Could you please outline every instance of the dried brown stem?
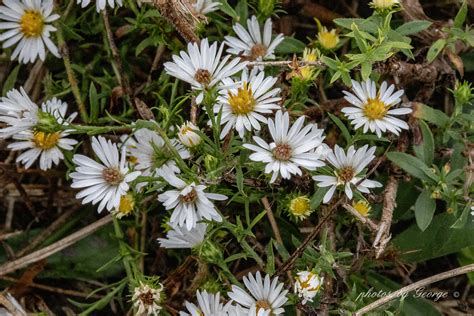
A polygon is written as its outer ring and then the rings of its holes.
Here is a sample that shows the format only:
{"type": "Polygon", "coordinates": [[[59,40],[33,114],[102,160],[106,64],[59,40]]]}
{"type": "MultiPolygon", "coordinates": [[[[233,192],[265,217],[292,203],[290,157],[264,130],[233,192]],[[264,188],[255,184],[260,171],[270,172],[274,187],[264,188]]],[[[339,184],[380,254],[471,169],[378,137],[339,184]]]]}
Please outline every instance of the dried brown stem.
{"type": "Polygon", "coordinates": [[[394,176],[390,176],[388,181],[384,192],[382,216],[377,228],[377,232],[376,237],[374,241],[373,246],[376,250],[376,258],[379,258],[391,238],[390,229],[394,210],[396,206],[396,198],[398,186],[398,181],[394,176]]]}
{"type": "MultiPolygon", "coordinates": [[[[28,287],[34,288],[50,292],[55,293],[63,294],[69,296],[73,296],[85,298],[92,298],[99,299],[103,297],[101,295],[85,293],[73,290],[64,289],[45,285],[36,283],[28,283],[28,287]]],[[[0,279],[7,281],[7,282],[18,283],[18,279],[6,276],[2,276],[0,279]]]]}
{"type": "Polygon", "coordinates": [[[327,220],[329,220],[332,214],[343,201],[342,197],[331,207],[326,216],[322,218],[318,225],[314,227],[313,231],[309,234],[303,242],[282,265],[274,274],[276,276],[280,275],[285,272],[291,269],[295,263],[298,258],[302,255],[304,251],[315,237],[317,236],[327,220]]]}
{"type": "Polygon", "coordinates": [[[75,213],[77,209],[75,208],[71,208],[55,220],[49,227],[44,230],[39,234],[24,248],[17,253],[15,257],[21,257],[30,252],[34,249],[67,221],[71,215],[75,213]]]}
{"type": "Polygon", "coordinates": [[[196,33],[196,28],[199,21],[198,17],[191,10],[192,6],[189,0],[154,0],[153,3],[158,8],[162,15],[170,21],[176,29],[181,36],[188,42],[199,42],[199,39],[196,33]]]}
{"type": "Polygon", "coordinates": [[[424,287],[430,284],[474,271],[474,264],[472,264],[461,267],[437,274],[414,283],[400,289],[374,302],[355,312],[353,316],[360,316],[365,314],[385,304],[390,301],[414,290],[418,288],[424,287]]]}
{"type": "Polygon", "coordinates": [[[377,225],[372,221],[370,219],[363,216],[352,207],[351,205],[347,204],[343,204],[342,207],[355,217],[361,222],[365,225],[372,231],[376,231],[377,229],[377,225]]]}
{"type": "Polygon", "coordinates": [[[44,259],[68,247],[91,234],[103,226],[111,222],[112,220],[112,215],[108,215],[104,217],[74,233],[50,245],[21,258],[4,264],[0,266],[0,276],[2,276],[27,266],[30,264],[44,259]]]}

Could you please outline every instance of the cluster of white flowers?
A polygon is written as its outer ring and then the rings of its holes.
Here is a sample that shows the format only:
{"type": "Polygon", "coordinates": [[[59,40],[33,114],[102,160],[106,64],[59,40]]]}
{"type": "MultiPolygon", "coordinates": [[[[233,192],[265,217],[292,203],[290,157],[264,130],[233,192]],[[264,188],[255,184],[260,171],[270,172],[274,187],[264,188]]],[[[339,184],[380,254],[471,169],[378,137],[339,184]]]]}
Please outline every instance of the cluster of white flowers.
{"type": "Polygon", "coordinates": [[[76,113],[66,116],[67,104],[55,98],[42,103],[40,107],[33,102],[31,100],[23,88],[19,90],[13,89],[7,93],[7,96],[0,99],[0,122],[3,122],[6,126],[0,129],[0,139],[12,138],[16,141],[8,145],[8,148],[14,151],[25,151],[17,157],[17,162],[22,164],[27,168],[31,167],[34,162],[39,159],[39,165],[41,170],[47,170],[51,168],[53,164],[58,165],[60,161],[64,159],[63,151],[73,151],[73,146],[77,144],[76,140],[68,138],[70,131],[65,128],[76,117],[76,113]],[[47,123],[48,127],[46,130],[44,124],[47,123]]]}
{"type": "MultiPolygon", "coordinates": [[[[247,22],[247,29],[238,23],[232,27],[238,37],[226,36],[224,44],[212,43],[206,38],[199,43],[188,43],[187,50],[181,52],[164,65],[166,73],[190,84],[197,104],[204,105],[214,127],[220,128],[220,140],[233,136],[235,130],[242,142],[242,150],[248,150],[250,160],[255,162],[269,178],[269,183],[275,183],[279,178],[288,180],[307,172],[316,173],[313,177],[319,187],[329,188],[323,199],[323,203],[329,203],[339,188],[351,200],[355,190],[370,194],[369,189],[381,187],[381,183],[367,179],[367,167],[375,158],[376,147],[364,146],[358,149],[352,145],[346,151],[337,145],[332,150],[325,143],[324,131],[315,124],[306,122],[303,115],[292,122],[290,111],[283,109],[281,92],[277,85],[278,78],[266,75],[261,66],[248,70],[249,62],[275,59],[275,48],[284,40],[282,33],[272,38],[272,21],[267,19],[262,30],[256,17],[252,16],[247,22]],[[226,45],[228,55],[223,56],[226,45]]],[[[210,222],[223,222],[223,216],[216,206],[228,199],[226,195],[215,193],[205,180],[197,178],[188,179],[179,162],[186,163],[203,141],[198,123],[186,122],[177,129],[176,138],[167,138],[156,129],[135,128],[130,135],[123,135],[119,144],[101,136],[93,137],[90,144],[97,159],[74,153],[72,160],[76,170],[70,174],[72,188],[80,189],[76,196],[84,204],[98,205],[98,213],[105,208],[119,218],[130,213],[134,207],[134,194],[143,191],[150,182],[159,183],[157,199],[170,214],[167,237],[158,239],[163,248],[196,248],[204,242],[210,222]]],[[[14,140],[7,148],[23,152],[16,159],[28,169],[39,158],[39,168],[46,170],[64,159],[63,151],[72,151],[77,141],[67,137],[75,130],[70,126],[77,113],[67,115],[67,104],[55,98],[45,101],[39,106],[32,102],[26,92],[22,89],[9,91],[0,101],[0,138],[14,140]]],[[[4,48],[18,44],[10,57],[24,63],[46,58],[45,45],[53,55],[59,57],[58,49],[50,39],[50,33],[57,30],[49,24],[60,17],[53,12],[53,0],[4,0],[0,13],[0,28],[8,31],[0,35],[4,48]]],[[[258,271],[255,276],[249,273],[243,280],[246,290],[234,284],[228,295],[231,300],[225,304],[221,303],[219,293],[196,292],[198,305],[186,301],[187,311],[180,315],[283,315],[288,292],[277,278],[263,277],[258,271]]],[[[352,106],[343,108],[342,112],[356,129],[374,133],[379,137],[387,131],[397,135],[409,125],[395,116],[410,114],[412,110],[408,108],[393,108],[401,102],[404,90],[395,91],[395,86],[383,81],[378,92],[375,81],[360,82],[352,81],[353,94],[344,90],[345,98],[352,106]]],[[[139,314],[157,314],[162,288],[152,288],[142,283],[132,295],[139,314]]],[[[304,271],[298,274],[294,289],[304,304],[313,299],[321,287],[322,279],[314,272],[304,271]]],[[[193,7],[197,13],[204,14],[217,10],[220,3],[198,0],[193,7]]],[[[304,197],[292,203],[296,215],[310,214],[309,200],[304,197]]],[[[123,4],[121,0],[96,0],[97,11],[123,4]]],[[[76,0],[85,8],[91,0],[76,0]]]]}
{"type": "Polygon", "coordinates": [[[222,303],[220,299],[221,293],[210,294],[205,291],[201,292],[198,290],[196,294],[198,305],[189,302],[185,302],[186,312],[180,312],[180,316],[184,316],[189,315],[194,316],[198,316],[202,315],[207,316],[245,316],[249,315],[256,316],[284,315],[284,306],[288,299],[287,297],[288,291],[283,289],[284,284],[278,281],[278,278],[271,279],[268,273],[263,279],[259,271],[254,275],[250,273],[242,279],[246,289],[233,285],[231,291],[227,293],[230,299],[226,304],[222,303]]]}

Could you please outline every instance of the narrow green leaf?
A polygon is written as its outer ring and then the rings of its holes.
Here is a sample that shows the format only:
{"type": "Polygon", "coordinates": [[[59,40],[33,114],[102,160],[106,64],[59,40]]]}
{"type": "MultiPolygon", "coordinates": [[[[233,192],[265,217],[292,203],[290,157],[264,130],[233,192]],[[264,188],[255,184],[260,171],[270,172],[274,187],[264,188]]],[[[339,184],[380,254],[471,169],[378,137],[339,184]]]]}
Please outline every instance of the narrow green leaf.
{"type": "Polygon", "coordinates": [[[295,38],[291,37],[285,37],[283,41],[278,46],[275,51],[280,54],[285,54],[302,53],[306,46],[303,42],[295,38]]]}
{"type": "Polygon", "coordinates": [[[431,166],[433,162],[434,158],[434,153],[435,147],[434,138],[432,133],[427,123],[421,120],[419,122],[422,133],[423,139],[422,143],[414,146],[414,151],[417,157],[424,161],[427,166],[431,166]]]}
{"type": "Polygon", "coordinates": [[[405,171],[411,175],[422,180],[427,181],[433,183],[438,181],[438,177],[433,173],[429,167],[424,164],[424,162],[417,158],[408,154],[399,152],[389,152],[387,155],[388,159],[397,165],[405,171]]]}
{"type": "Polygon", "coordinates": [[[454,27],[458,28],[462,28],[463,25],[466,19],[468,11],[467,2],[468,1],[464,0],[459,11],[456,16],[454,20],[454,27]]]}
{"type": "Polygon", "coordinates": [[[275,259],[273,246],[273,242],[269,242],[266,248],[267,262],[265,269],[265,272],[268,274],[272,275],[275,271],[275,259]]]}
{"type": "Polygon", "coordinates": [[[347,128],[339,118],[328,112],[329,113],[327,113],[333,122],[338,126],[342,133],[347,143],[351,143],[352,141],[351,135],[350,134],[347,128]]]}
{"type": "Polygon", "coordinates": [[[417,199],[415,205],[415,214],[416,222],[421,231],[425,231],[430,224],[433,218],[436,208],[436,204],[435,200],[431,198],[430,192],[426,189],[424,189],[417,199]]]}
{"type": "Polygon", "coordinates": [[[395,31],[400,34],[406,36],[415,34],[424,30],[431,26],[432,23],[428,21],[420,20],[415,20],[404,24],[397,28],[395,31]]]}
{"type": "Polygon", "coordinates": [[[420,104],[417,105],[417,108],[413,115],[414,115],[414,117],[422,119],[427,121],[440,127],[445,127],[449,121],[449,118],[445,113],[441,111],[420,103],[420,104]]]}
{"type": "Polygon", "coordinates": [[[463,228],[466,225],[467,221],[470,211],[470,205],[468,204],[466,204],[461,215],[454,223],[450,228],[459,229],[463,228]]]}
{"type": "Polygon", "coordinates": [[[2,91],[2,95],[6,95],[7,92],[14,88],[15,83],[21,66],[21,64],[18,64],[10,73],[6,80],[5,81],[2,91]]]}
{"type": "Polygon", "coordinates": [[[219,7],[220,10],[231,17],[235,20],[237,21],[239,20],[239,16],[235,10],[229,4],[227,0],[220,0],[221,5],[219,7]]]}
{"type": "Polygon", "coordinates": [[[239,22],[242,24],[246,23],[246,21],[248,17],[248,7],[247,0],[240,0],[235,7],[235,10],[239,17],[239,22]]]}
{"type": "Polygon", "coordinates": [[[442,51],[446,44],[446,40],[444,39],[440,39],[433,43],[433,44],[430,48],[427,54],[427,59],[430,64],[439,54],[442,51]]]}
{"type": "Polygon", "coordinates": [[[371,63],[367,61],[361,64],[361,72],[362,78],[365,82],[369,78],[372,72],[372,63],[371,63]]]}
{"type": "Polygon", "coordinates": [[[97,119],[100,111],[100,107],[99,100],[97,95],[97,91],[93,82],[92,81],[90,86],[89,93],[90,113],[90,118],[91,122],[96,122],[97,119]]]}

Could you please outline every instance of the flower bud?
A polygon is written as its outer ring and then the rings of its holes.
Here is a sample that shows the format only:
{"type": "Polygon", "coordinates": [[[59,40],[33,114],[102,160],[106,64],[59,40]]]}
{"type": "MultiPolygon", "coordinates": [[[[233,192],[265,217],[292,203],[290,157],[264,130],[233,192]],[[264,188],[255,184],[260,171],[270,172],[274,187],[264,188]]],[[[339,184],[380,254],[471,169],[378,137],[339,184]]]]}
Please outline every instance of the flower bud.
{"type": "Polygon", "coordinates": [[[300,220],[303,220],[308,217],[311,213],[312,212],[310,204],[310,199],[305,195],[301,196],[299,196],[294,198],[290,200],[290,202],[288,206],[289,213],[296,218],[300,220]]]}
{"type": "Polygon", "coordinates": [[[302,302],[303,305],[308,302],[312,302],[314,297],[318,294],[323,283],[324,278],[320,277],[316,273],[309,271],[299,271],[295,280],[294,291],[299,297],[303,299],[302,302]]]}
{"type": "Polygon", "coordinates": [[[375,9],[384,10],[390,9],[399,4],[399,0],[373,0],[371,4],[375,9]]]}
{"type": "Polygon", "coordinates": [[[188,147],[194,147],[200,144],[201,142],[201,137],[194,131],[197,131],[200,129],[192,123],[190,122],[185,122],[179,129],[178,133],[178,137],[182,144],[183,144],[188,147]]]}

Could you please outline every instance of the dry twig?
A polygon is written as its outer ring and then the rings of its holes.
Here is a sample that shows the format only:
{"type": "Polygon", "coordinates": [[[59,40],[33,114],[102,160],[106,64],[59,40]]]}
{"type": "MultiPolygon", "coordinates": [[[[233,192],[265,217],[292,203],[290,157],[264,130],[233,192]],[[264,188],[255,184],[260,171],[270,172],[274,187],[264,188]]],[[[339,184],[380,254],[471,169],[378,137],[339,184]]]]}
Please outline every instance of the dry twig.
{"type": "Polygon", "coordinates": [[[474,271],[474,264],[470,264],[465,266],[437,274],[432,276],[416,282],[391,293],[355,312],[353,316],[360,316],[365,314],[377,308],[394,299],[412,291],[418,288],[420,288],[436,282],[474,271]]]}
{"type": "Polygon", "coordinates": [[[74,233],[50,245],[21,258],[4,264],[0,266],[0,276],[2,276],[27,266],[30,264],[44,259],[68,247],[91,234],[103,226],[111,222],[113,217],[110,214],[104,217],[74,233]]]}

